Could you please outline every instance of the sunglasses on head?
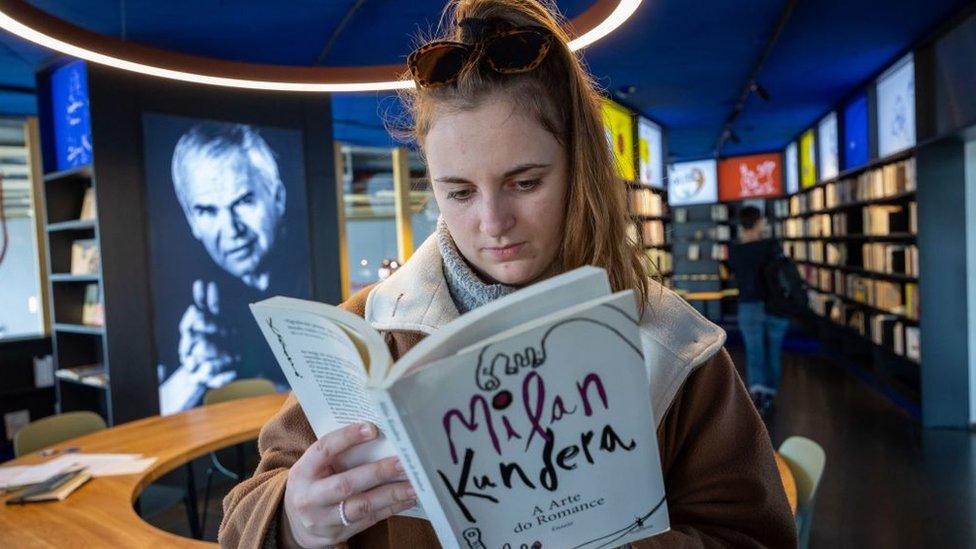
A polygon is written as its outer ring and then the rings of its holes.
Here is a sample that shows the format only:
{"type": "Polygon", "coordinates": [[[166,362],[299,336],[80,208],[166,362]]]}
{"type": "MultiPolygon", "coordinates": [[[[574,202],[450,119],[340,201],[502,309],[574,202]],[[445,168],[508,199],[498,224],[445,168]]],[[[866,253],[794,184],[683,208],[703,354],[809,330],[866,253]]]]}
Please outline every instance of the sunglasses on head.
{"type": "Polygon", "coordinates": [[[551,46],[553,34],[545,28],[536,26],[525,26],[512,28],[492,33],[482,39],[470,44],[453,41],[437,41],[431,42],[413,51],[409,56],[407,62],[410,72],[418,86],[428,88],[449,85],[455,82],[463,71],[469,64],[483,61],[492,70],[501,74],[516,74],[530,71],[538,67],[545,58],[551,46]]]}

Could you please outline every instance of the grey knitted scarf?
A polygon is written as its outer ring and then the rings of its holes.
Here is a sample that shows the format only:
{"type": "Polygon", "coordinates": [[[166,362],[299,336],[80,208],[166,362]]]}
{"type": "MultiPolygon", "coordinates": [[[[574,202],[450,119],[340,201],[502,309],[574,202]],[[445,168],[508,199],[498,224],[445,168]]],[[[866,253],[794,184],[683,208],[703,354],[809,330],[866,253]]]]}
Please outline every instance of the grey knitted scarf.
{"type": "Polygon", "coordinates": [[[437,228],[439,248],[442,256],[444,276],[451,296],[459,312],[463,314],[475,308],[516,291],[517,288],[499,283],[487,284],[474,272],[459,251],[443,220],[440,220],[437,228]]]}

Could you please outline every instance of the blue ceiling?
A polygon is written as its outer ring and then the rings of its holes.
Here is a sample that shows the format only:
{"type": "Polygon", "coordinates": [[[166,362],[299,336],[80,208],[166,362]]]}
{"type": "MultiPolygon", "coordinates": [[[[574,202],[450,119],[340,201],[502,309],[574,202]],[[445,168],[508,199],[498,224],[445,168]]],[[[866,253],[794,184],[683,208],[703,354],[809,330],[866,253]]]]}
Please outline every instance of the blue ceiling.
{"type": "MultiPolygon", "coordinates": [[[[31,0],[31,4],[88,29],[163,48],[235,60],[300,65],[352,65],[401,63],[419,36],[432,34],[444,0],[293,0],[287,3],[250,0],[31,0]]],[[[632,19],[614,33],[585,51],[584,56],[599,83],[619,100],[666,125],[671,157],[678,160],[710,157],[724,123],[777,22],[787,0],[645,0],[632,19]],[[630,85],[637,90],[623,97],[617,92],[630,85]]],[[[725,144],[723,155],[779,149],[966,4],[966,0],[800,0],[758,78],[772,98],[767,103],[751,95],[734,128],[742,142],[725,144]]],[[[336,137],[352,142],[377,145],[389,143],[380,115],[398,111],[394,98],[384,94],[335,95],[336,137]]],[[[0,86],[33,88],[33,72],[50,57],[50,53],[0,31],[0,86]]],[[[32,95],[0,90],[0,114],[31,114],[37,109],[32,95]]],[[[569,18],[581,13],[593,0],[556,0],[559,7],[569,18]]]]}

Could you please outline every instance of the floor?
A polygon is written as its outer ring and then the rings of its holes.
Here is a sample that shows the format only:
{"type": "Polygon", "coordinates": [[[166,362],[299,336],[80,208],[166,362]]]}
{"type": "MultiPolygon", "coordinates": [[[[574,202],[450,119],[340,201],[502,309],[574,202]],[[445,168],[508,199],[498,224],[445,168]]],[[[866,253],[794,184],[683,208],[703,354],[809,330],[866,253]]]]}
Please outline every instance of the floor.
{"type": "MultiPolygon", "coordinates": [[[[976,433],[950,430],[923,430],[915,419],[881,394],[838,365],[838,360],[830,357],[791,354],[785,357],[782,384],[777,406],[768,423],[775,447],[790,436],[801,435],[815,440],[823,446],[827,455],[827,463],[814,510],[811,547],[841,548],[852,547],[865,548],[976,547],[976,433]]],[[[741,350],[733,348],[733,357],[739,365],[744,358],[741,350]]]]}
{"type": "MultiPolygon", "coordinates": [[[[944,430],[923,430],[915,419],[887,398],[838,365],[834,358],[818,355],[787,353],[784,357],[784,372],[778,404],[768,423],[775,446],[794,434],[817,440],[827,452],[827,463],[814,512],[811,547],[838,548],[854,547],[861,548],[976,547],[976,433],[944,430]]],[[[153,512],[148,520],[159,527],[188,536],[187,518],[181,503],[153,512]]],[[[220,501],[232,484],[226,482],[216,488],[210,504],[205,539],[215,540],[221,510],[220,501]]],[[[730,350],[737,364],[744,364],[742,349],[732,346],[730,350]]]]}

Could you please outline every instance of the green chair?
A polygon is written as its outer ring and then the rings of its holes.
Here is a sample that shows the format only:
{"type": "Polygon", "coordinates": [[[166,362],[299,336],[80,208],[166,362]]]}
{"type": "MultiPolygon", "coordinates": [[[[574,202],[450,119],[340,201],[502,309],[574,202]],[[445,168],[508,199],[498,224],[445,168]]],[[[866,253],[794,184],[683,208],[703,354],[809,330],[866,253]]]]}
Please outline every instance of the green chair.
{"type": "MultiPolygon", "coordinates": [[[[212,405],[234,400],[277,393],[276,387],[273,383],[265,379],[256,379],[237,380],[218,388],[210,390],[204,395],[204,405],[212,405]]],[[[245,474],[244,444],[238,444],[233,449],[237,458],[238,472],[233,472],[226,467],[223,462],[229,458],[227,449],[210,453],[211,465],[207,468],[204,496],[204,503],[200,527],[201,534],[205,533],[211,486],[214,472],[219,472],[232,479],[239,481],[244,480],[245,474]]]]}
{"type": "Polygon", "coordinates": [[[76,411],[47,417],[32,422],[24,426],[15,433],[13,441],[15,456],[22,456],[69,439],[104,429],[108,426],[103,418],[97,414],[89,411],[76,411]]]}
{"type": "Polygon", "coordinates": [[[799,548],[804,549],[808,547],[814,507],[818,487],[825,467],[826,457],[824,450],[820,445],[813,441],[804,437],[794,436],[784,441],[779,448],[779,452],[789,467],[794,477],[797,489],[797,508],[796,519],[799,541],[799,548]]]}

